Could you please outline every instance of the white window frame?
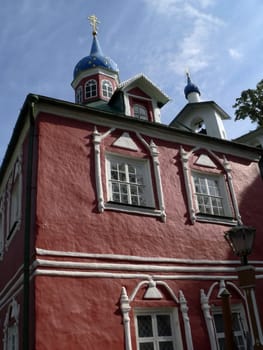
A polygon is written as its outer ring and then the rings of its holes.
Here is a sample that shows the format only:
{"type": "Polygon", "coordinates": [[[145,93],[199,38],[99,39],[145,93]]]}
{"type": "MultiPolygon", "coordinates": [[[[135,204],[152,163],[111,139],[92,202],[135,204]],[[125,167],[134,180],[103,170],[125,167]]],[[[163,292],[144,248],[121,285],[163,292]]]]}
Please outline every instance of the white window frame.
{"type": "Polygon", "coordinates": [[[21,159],[18,159],[15,164],[13,171],[9,179],[8,186],[8,199],[7,222],[6,246],[7,249],[8,246],[15,234],[20,228],[21,223],[22,201],[22,178],[21,159]]]}
{"type": "Polygon", "coordinates": [[[102,83],[102,95],[107,98],[110,98],[113,94],[113,88],[112,83],[108,80],[103,80],[102,83]]]}
{"type": "Polygon", "coordinates": [[[161,342],[168,341],[173,343],[173,350],[180,349],[182,348],[181,336],[178,312],[177,308],[168,308],[164,307],[162,308],[135,308],[134,312],[135,318],[134,316],[135,322],[136,336],[137,350],[140,350],[140,344],[145,343],[153,343],[154,347],[152,348],[155,350],[159,350],[159,343],[161,342]],[[139,335],[138,320],[138,316],[151,316],[152,323],[153,329],[153,337],[140,337],[139,335]],[[170,318],[171,336],[159,336],[157,326],[157,315],[169,315],[170,318]]]}
{"type": "Polygon", "coordinates": [[[149,119],[148,112],[147,108],[144,105],[137,103],[133,105],[133,114],[135,118],[142,120],[147,120],[149,119]]]}
{"type": "MultiPolygon", "coordinates": [[[[242,337],[243,344],[235,344],[237,345],[239,350],[246,350],[246,335],[248,335],[248,328],[246,320],[245,313],[243,306],[241,304],[237,304],[235,305],[231,305],[231,310],[232,314],[239,314],[238,324],[239,328],[238,332],[233,326],[234,340],[238,337],[242,337]]],[[[223,318],[222,308],[216,307],[212,308],[212,312],[215,332],[218,349],[221,349],[219,343],[220,340],[225,338],[225,336],[224,331],[220,332],[218,332],[216,328],[215,315],[221,315],[223,318]]]]}
{"type": "Polygon", "coordinates": [[[197,211],[197,215],[219,216],[220,217],[232,217],[232,215],[229,204],[229,197],[225,185],[225,179],[224,175],[220,174],[215,174],[193,171],[192,172],[192,182],[195,204],[195,206],[197,211]],[[195,178],[204,180],[205,188],[208,193],[202,192],[196,193],[195,178]],[[200,206],[198,202],[198,197],[201,197],[203,199],[207,198],[208,204],[205,206],[211,210],[207,212],[200,210],[200,206]],[[217,182],[218,186],[216,187],[219,193],[218,195],[212,194],[209,188],[208,180],[212,180],[215,184],[217,182]],[[213,200],[220,202],[222,207],[223,213],[216,212],[216,209],[220,207],[213,204],[213,200]]]}
{"type": "Polygon", "coordinates": [[[97,96],[98,93],[97,88],[97,81],[94,79],[90,79],[92,80],[88,80],[85,84],[85,98],[88,99],[92,98],[97,96]]]}
{"type": "Polygon", "coordinates": [[[75,99],[77,104],[81,104],[83,101],[83,88],[81,84],[77,89],[76,92],[76,97],[75,99]]]}
{"type": "MultiPolygon", "coordinates": [[[[134,158],[125,157],[121,155],[111,154],[106,154],[106,163],[107,185],[108,201],[118,205],[129,205],[139,207],[146,207],[153,208],[155,207],[152,186],[152,184],[149,166],[149,161],[144,159],[134,158]],[[124,195],[128,197],[128,202],[122,201],[115,201],[113,197],[114,195],[112,188],[112,183],[119,184],[119,187],[126,187],[127,191],[124,195]],[[111,165],[114,163],[119,164],[120,162],[124,164],[125,180],[116,179],[112,179],[111,172],[111,165]],[[138,190],[142,189],[144,203],[132,204],[132,187],[137,188],[138,190]],[[139,183],[138,178],[135,174],[136,182],[130,182],[128,179],[128,168],[130,164],[137,171],[139,176],[143,178],[140,185],[139,183]]],[[[138,197],[136,194],[134,197],[138,197]]]]}

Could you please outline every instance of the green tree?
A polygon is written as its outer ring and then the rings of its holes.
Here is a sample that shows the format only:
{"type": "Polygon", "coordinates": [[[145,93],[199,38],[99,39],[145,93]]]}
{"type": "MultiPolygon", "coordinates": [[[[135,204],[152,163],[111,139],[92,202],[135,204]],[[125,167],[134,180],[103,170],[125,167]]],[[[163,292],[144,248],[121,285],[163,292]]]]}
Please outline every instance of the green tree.
{"type": "Polygon", "coordinates": [[[235,109],[235,121],[241,119],[250,118],[252,122],[258,123],[258,126],[263,126],[263,79],[256,85],[256,89],[250,89],[242,91],[240,98],[236,98],[235,104],[233,106],[235,109]]]}

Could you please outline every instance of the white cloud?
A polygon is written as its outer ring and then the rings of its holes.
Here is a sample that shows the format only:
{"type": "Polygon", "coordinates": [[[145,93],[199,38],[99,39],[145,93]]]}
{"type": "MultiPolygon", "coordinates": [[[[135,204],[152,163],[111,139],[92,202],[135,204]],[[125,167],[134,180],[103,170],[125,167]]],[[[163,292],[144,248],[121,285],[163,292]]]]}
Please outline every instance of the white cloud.
{"type": "MultiPolygon", "coordinates": [[[[176,39],[176,48],[174,48],[162,53],[162,60],[167,63],[169,69],[179,75],[184,74],[186,68],[189,68],[190,72],[197,72],[206,68],[215,59],[214,40],[215,37],[224,24],[224,21],[219,18],[208,11],[206,7],[214,5],[214,0],[197,0],[194,2],[190,0],[144,0],[147,5],[151,6],[151,10],[162,15],[162,20],[164,20],[163,16],[167,16],[167,20],[171,20],[171,16],[173,16],[174,27],[177,26],[180,31],[180,35],[176,39]],[[185,30],[180,30],[181,26],[185,30]]],[[[172,41],[173,39],[170,32],[170,37],[166,40],[172,41]]]]}
{"type": "Polygon", "coordinates": [[[235,60],[239,60],[242,59],[243,56],[241,52],[238,50],[234,48],[229,48],[228,51],[230,57],[235,60]]]}

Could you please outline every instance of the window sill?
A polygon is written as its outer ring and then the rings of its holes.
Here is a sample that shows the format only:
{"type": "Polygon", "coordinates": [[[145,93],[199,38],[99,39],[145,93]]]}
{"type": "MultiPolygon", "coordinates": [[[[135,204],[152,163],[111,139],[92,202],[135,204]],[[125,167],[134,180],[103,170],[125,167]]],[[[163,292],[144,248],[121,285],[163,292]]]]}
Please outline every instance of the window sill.
{"type": "Polygon", "coordinates": [[[125,205],[120,203],[108,202],[106,202],[104,208],[106,210],[111,210],[137,214],[151,216],[157,217],[161,217],[163,222],[164,221],[165,221],[166,214],[162,211],[154,208],[148,207],[144,207],[129,205],[125,205]]]}
{"type": "Polygon", "coordinates": [[[232,217],[222,216],[212,215],[197,213],[196,216],[196,221],[201,222],[207,222],[212,223],[223,224],[232,226],[236,226],[238,222],[237,221],[237,220],[232,217]]]}

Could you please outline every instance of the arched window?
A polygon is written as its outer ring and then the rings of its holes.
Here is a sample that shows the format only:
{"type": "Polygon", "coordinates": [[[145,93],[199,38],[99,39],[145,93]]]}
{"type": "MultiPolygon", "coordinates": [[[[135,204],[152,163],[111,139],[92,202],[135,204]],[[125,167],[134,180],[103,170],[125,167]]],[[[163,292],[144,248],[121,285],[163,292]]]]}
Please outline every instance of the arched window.
{"type": "Polygon", "coordinates": [[[111,82],[107,80],[103,80],[102,85],[102,93],[104,97],[110,98],[112,96],[113,92],[113,88],[111,82]]]}
{"type": "Polygon", "coordinates": [[[96,97],[97,95],[97,84],[96,80],[92,79],[92,80],[87,81],[85,85],[85,96],[88,100],[88,98],[96,97]]]}
{"type": "Polygon", "coordinates": [[[134,117],[135,117],[142,120],[148,120],[148,115],[147,110],[144,106],[139,104],[135,104],[133,107],[134,113],[134,117]]]}
{"type": "Polygon", "coordinates": [[[79,86],[76,91],[76,95],[75,99],[76,103],[81,104],[83,100],[83,90],[82,86],[79,86]]]}

